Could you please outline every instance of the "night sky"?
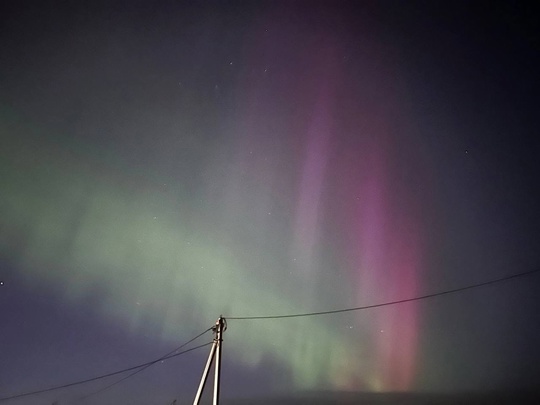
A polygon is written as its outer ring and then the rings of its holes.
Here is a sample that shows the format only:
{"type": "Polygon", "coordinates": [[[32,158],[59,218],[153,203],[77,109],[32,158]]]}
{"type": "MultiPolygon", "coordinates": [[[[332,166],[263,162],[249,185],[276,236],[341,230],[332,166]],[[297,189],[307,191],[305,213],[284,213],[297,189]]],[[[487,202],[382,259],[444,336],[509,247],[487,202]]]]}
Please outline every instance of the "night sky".
{"type": "MultiPolygon", "coordinates": [[[[0,24],[0,398],[98,376],[158,358],[213,325],[220,313],[227,317],[277,315],[339,309],[399,300],[465,286],[540,268],[540,79],[538,15],[524,3],[470,2],[202,2],[134,1],[1,2],[0,24]]],[[[509,391],[531,390],[540,383],[540,274],[468,291],[389,307],[330,315],[274,320],[229,320],[224,339],[222,394],[224,398],[264,398],[320,391],[429,392],[509,391]]],[[[164,404],[194,397],[209,350],[209,346],[158,364],[101,393],[84,398],[122,376],[11,401],[5,404],[164,404]]],[[[192,345],[212,342],[209,332],[192,345]]]]}

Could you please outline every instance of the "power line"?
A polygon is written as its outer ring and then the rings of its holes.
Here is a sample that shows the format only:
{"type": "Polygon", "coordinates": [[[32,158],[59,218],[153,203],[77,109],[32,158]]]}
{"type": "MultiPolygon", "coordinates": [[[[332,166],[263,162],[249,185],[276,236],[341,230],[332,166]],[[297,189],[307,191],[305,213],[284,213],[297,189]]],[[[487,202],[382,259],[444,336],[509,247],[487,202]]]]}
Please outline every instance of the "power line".
{"type": "Polygon", "coordinates": [[[173,355],[163,358],[149,362],[141,364],[128,368],[92,378],[49,388],[25,393],[14,395],[13,396],[0,398],[0,401],[3,401],[22,397],[29,396],[61,389],[94,381],[112,376],[136,369],[142,367],[148,366],[156,363],[160,361],[172,358],[186,353],[209,345],[214,342],[209,342],[204,344],[194,347],[173,355]]]}
{"type": "MultiPolygon", "coordinates": [[[[19,394],[7,397],[0,398],[0,401],[4,401],[17,398],[34,395],[70,387],[72,386],[79,385],[98,380],[109,377],[126,372],[138,369],[142,367],[146,368],[160,361],[166,360],[209,345],[214,342],[210,342],[183,351],[175,354],[167,355],[155,360],[106,374],[91,378],[70,383],[58,386],[51,387],[44,389],[19,394]]],[[[179,347],[183,347],[211,330],[213,328],[209,328],[192,339],[179,347]]],[[[178,348],[177,349],[169,353],[177,352],[178,348]]]]}
{"type": "Polygon", "coordinates": [[[416,301],[422,300],[455,293],[494,284],[504,282],[509,280],[534,274],[540,272],[540,268],[533,270],[515,274],[504,277],[462,287],[435,293],[399,300],[364,306],[326,311],[279,315],[257,316],[230,317],[226,317],[227,320],[250,320],[273,319],[290,318],[314,316],[333,314],[347,312],[370,309],[416,301]]]}
{"type": "MultiPolygon", "coordinates": [[[[169,358],[174,357],[172,355],[189,344],[203,335],[212,329],[211,327],[201,333],[183,344],[175,349],[165,354],[158,359],[146,365],[142,366],[128,375],[96,391],[79,398],[80,401],[94,395],[96,395],[128,379],[152,366],[154,364],[158,362],[163,361],[169,358]]],[[[187,350],[178,354],[182,354],[195,349],[206,346],[211,343],[207,343],[207,344],[199,346],[195,348],[187,350]]]]}
{"type": "MultiPolygon", "coordinates": [[[[529,271],[515,274],[504,277],[466,286],[411,298],[357,307],[325,311],[291,314],[259,316],[225,317],[229,320],[251,320],[274,319],[290,318],[314,316],[325,315],[371,309],[427,299],[450,294],[503,282],[513,279],[535,274],[540,272],[540,268],[529,271]]],[[[212,341],[177,353],[176,352],[203,335],[213,328],[209,328],[172,351],[155,360],[117,371],[95,377],[45,389],[19,394],[7,397],[0,398],[0,402],[8,400],[57,390],[98,380],[126,372],[136,370],[136,371],[125,377],[95,392],[90,394],[83,398],[99,393],[131,377],[158,362],[169,359],[212,344],[212,341]]]]}

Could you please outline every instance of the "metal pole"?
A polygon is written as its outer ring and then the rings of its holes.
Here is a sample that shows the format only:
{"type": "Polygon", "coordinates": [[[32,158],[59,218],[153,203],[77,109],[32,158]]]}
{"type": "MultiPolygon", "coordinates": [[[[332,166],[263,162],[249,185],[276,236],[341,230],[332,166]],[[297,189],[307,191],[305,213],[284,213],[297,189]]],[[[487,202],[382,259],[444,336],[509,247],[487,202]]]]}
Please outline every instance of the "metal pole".
{"type": "Polygon", "coordinates": [[[215,369],[214,390],[213,397],[213,405],[219,405],[220,374],[221,368],[221,345],[223,340],[222,337],[223,333],[227,328],[225,320],[221,315],[216,322],[215,326],[212,328],[214,335],[213,343],[203,374],[193,405],[198,405],[208,377],[210,368],[215,357],[216,362],[214,367],[215,369]]]}
{"type": "Polygon", "coordinates": [[[223,339],[222,340],[223,328],[224,321],[221,315],[216,322],[216,331],[217,329],[216,337],[217,347],[216,352],[215,375],[214,384],[214,388],[213,405],[219,405],[220,378],[221,366],[221,347],[223,339]]]}
{"type": "MultiPolygon", "coordinates": [[[[193,405],[198,405],[206,382],[208,377],[210,367],[212,362],[214,358],[215,351],[218,344],[218,340],[216,339],[215,338],[212,346],[211,349],[200,383],[193,405]]],[[[215,334],[215,330],[214,328],[214,332],[215,334]]]]}

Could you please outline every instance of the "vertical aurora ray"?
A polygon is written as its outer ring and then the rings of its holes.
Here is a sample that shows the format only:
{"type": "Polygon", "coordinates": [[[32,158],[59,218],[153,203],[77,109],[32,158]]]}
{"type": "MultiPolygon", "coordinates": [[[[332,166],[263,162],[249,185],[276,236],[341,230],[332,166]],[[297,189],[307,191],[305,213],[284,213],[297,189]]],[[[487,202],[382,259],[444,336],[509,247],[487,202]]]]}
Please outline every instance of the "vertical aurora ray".
{"type": "MultiPolygon", "coordinates": [[[[369,115],[368,122],[358,123],[359,127],[369,128],[361,142],[355,158],[362,163],[352,165],[361,174],[348,179],[343,183],[354,190],[356,200],[347,213],[349,220],[349,267],[356,286],[356,306],[368,304],[416,296],[423,266],[420,222],[417,216],[418,204],[413,193],[395,180],[400,175],[397,171],[393,152],[396,148],[395,130],[384,121],[392,121],[387,112],[369,115]],[[373,116],[380,117],[374,120],[373,116]]],[[[367,361],[371,370],[367,383],[371,390],[406,390],[412,387],[416,370],[419,318],[417,303],[412,303],[376,310],[368,317],[363,313],[358,313],[358,324],[369,331],[367,338],[374,347],[367,361]]]]}
{"type": "Polygon", "coordinates": [[[298,201],[296,209],[296,221],[294,235],[293,255],[301,273],[307,276],[314,265],[313,261],[320,230],[321,215],[323,211],[323,186],[325,181],[326,167],[328,160],[329,139],[332,132],[331,126],[333,99],[330,89],[332,85],[329,79],[340,73],[330,67],[334,58],[330,55],[326,55],[320,60],[328,67],[324,77],[319,78],[317,86],[321,86],[316,93],[316,99],[311,116],[307,133],[307,143],[298,194],[298,201]]]}

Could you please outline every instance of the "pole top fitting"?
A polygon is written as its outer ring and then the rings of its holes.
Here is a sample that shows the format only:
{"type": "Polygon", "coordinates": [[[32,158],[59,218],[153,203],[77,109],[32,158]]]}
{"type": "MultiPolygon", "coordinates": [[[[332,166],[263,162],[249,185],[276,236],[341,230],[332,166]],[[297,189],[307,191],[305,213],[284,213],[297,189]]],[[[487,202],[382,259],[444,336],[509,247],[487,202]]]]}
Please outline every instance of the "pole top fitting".
{"type": "Polygon", "coordinates": [[[216,333],[221,327],[221,332],[224,332],[227,328],[227,323],[225,318],[221,315],[220,315],[215,324],[212,328],[213,333],[216,333]]]}

